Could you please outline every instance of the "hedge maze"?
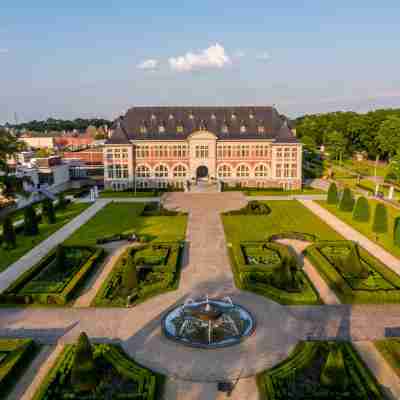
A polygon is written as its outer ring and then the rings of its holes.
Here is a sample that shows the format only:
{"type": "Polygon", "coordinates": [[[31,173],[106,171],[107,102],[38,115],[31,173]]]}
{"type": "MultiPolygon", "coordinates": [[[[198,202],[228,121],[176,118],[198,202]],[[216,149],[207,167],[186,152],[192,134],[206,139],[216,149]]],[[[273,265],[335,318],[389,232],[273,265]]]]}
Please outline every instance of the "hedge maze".
{"type": "Polygon", "coordinates": [[[184,247],[184,242],[155,242],[150,244],[140,244],[136,246],[129,247],[121,256],[117,261],[113,269],[97,294],[93,305],[98,306],[125,306],[138,303],[152,296],[177,288],[179,282],[179,278],[182,254],[184,247]]]}
{"type": "Polygon", "coordinates": [[[257,380],[262,396],[271,400],[280,400],[295,399],[299,400],[314,399],[348,399],[367,400],[372,399],[377,400],[386,398],[377,382],[353,348],[349,343],[323,342],[300,342],[287,359],[273,368],[258,375],[257,380]]]}
{"type": "Polygon", "coordinates": [[[0,296],[0,303],[7,304],[46,304],[65,305],[72,299],[74,294],[89,273],[103,258],[104,254],[104,250],[91,247],[67,246],[59,246],[33,267],[23,274],[6,289],[0,296]]]}

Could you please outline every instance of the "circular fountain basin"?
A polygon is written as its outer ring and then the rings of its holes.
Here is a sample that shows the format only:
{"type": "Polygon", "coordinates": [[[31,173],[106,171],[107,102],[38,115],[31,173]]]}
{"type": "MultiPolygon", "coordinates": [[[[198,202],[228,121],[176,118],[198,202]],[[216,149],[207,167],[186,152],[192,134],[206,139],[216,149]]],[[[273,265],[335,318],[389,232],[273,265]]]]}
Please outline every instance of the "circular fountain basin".
{"type": "Polygon", "coordinates": [[[231,346],[239,343],[254,332],[255,328],[255,320],[249,311],[242,306],[235,304],[229,300],[210,299],[206,299],[195,301],[191,301],[176,307],[166,314],[162,321],[162,329],[165,336],[170,339],[187,346],[202,348],[217,348],[231,346]]]}

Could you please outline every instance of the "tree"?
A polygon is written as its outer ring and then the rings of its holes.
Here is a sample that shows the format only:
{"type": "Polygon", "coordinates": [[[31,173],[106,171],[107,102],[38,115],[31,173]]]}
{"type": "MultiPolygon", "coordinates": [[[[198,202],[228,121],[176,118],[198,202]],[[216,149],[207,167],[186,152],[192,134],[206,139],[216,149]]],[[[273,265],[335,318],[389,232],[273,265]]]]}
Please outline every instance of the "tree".
{"type": "Polygon", "coordinates": [[[127,293],[131,293],[137,286],[138,282],[137,277],[136,265],[133,258],[133,255],[129,254],[127,261],[123,269],[122,278],[122,284],[127,293]]]}
{"type": "Polygon", "coordinates": [[[390,172],[394,178],[395,181],[400,181],[400,150],[398,150],[398,153],[394,156],[391,158],[389,168],[390,166],[390,172]]]}
{"type": "Polygon", "coordinates": [[[12,217],[7,216],[4,221],[3,224],[3,233],[4,247],[7,249],[12,249],[16,248],[16,234],[14,228],[13,222],[11,218],[12,217]]]}
{"type": "Polygon", "coordinates": [[[400,247],[400,217],[398,217],[395,219],[394,226],[394,244],[399,247],[400,247]]]}
{"type": "Polygon", "coordinates": [[[317,149],[317,145],[315,140],[314,137],[307,135],[306,135],[301,138],[302,145],[303,143],[304,148],[311,152],[315,152],[317,149]]]}
{"type": "Polygon", "coordinates": [[[328,191],[327,200],[328,204],[337,204],[338,202],[338,193],[337,186],[335,182],[332,182],[329,187],[328,191]]]}
{"type": "Polygon", "coordinates": [[[38,220],[38,219],[33,206],[29,204],[24,210],[24,234],[27,236],[34,236],[38,234],[39,233],[38,220]]]}
{"type": "Polygon", "coordinates": [[[354,204],[354,199],[352,193],[350,189],[346,187],[343,192],[340,202],[339,207],[339,209],[343,211],[350,212],[353,210],[354,204]]]}
{"type": "Polygon", "coordinates": [[[43,201],[42,205],[42,209],[43,215],[48,223],[50,224],[54,224],[56,221],[56,217],[54,208],[52,200],[48,198],[47,198],[43,201]]]}
{"type": "Polygon", "coordinates": [[[376,239],[378,239],[378,234],[382,233],[386,233],[388,230],[388,218],[387,209],[385,205],[381,203],[377,203],[376,205],[373,223],[372,229],[376,234],[376,239]]]}
{"type": "Polygon", "coordinates": [[[79,392],[92,390],[97,386],[96,368],[91,345],[85,332],[82,332],[79,337],[71,370],[71,382],[75,390],[79,392]]]}
{"type": "Polygon", "coordinates": [[[370,218],[370,209],[368,201],[365,197],[361,196],[357,199],[354,209],[353,214],[353,218],[355,221],[364,222],[368,222],[370,218]]]}
{"type": "Polygon", "coordinates": [[[349,382],[348,376],[346,370],[342,351],[339,344],[334,344],[330,350],[327,358],[321,373],[320,381],[322,385],[330,387],[334,389],[336,386],[341,392],[348,386],[349,382]]]}
{"type": "Polygon", "coordinates": [[[379,148],[385,153],[391,156],[395,155],[400,148],[400,116],[392,115],[387,118],[381,125],[377,134],[377,140],[379,148]]]}
{"type": "Polygon", "coordinates": [[[67,199],[66,201],[64,193],[60,193],[58,197],[58,207],[60,210],[65,209],[67,204],[67,199]]]}
{"type": "Polygon", "coordinates": [[[343,264],[344,272],[355,277],[367,279],[368,277],[368,270],[364,266],[360,257],[357,246],[356,244],[352,244],[350,248],[350,252],[344,260],[343,264]]]}
{"type": "Polygon", "coordinates": [[[329,153],[331,158],[334,159],[339,159],[344,153],[346,149],[346,140],[341,133],[337,132],[338,131],[334,131],[326,135],[325,142],[326,148],[329,153]]]}

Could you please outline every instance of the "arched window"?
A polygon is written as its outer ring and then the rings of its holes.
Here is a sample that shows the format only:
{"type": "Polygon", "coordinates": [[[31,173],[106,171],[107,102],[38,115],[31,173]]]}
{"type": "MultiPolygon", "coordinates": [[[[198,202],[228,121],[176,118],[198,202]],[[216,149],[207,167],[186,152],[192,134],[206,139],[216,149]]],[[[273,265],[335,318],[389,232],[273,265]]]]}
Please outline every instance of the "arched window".
{"type": "Polygon", "coordinates": [[[160,164],[155,167],[155,177],[160,178],[164,178],[168,177],[168,167],[164,165],[160,164]]]}
{"type": "Polygon", "coordinates": [[[136,173],[137,177],[142,178],[147,178],[151,176],[151,171],[149,167],[145,165],[138,165],[136,169],[136,173]]]}
{"type": "Polygon", "coordinates": [[[175,166],[173,170],[173,177],[176,178],[182,178],[187,176],[187,170],[185,166],[180,164],[176,166],[175,166]]]}
{"type": "Polygon", "coordinates": [[[243,164],[242,164],[238,166],[236,170],[236,176],[240,178],[243,177],[249,177],[250,175],[250,170],[248,166],[243,164]]]}
{"type": "Polygon", "coordinates": [[[218,177],[220,178],[224,178],[231,177],[231,168],[229,165],[225,164],[219,166],[218,171],[218,177]]]}
{"type": "Polygon", "coordinates": [[[255,177],[268,177],[269,173],[268,167],[264,164],[260,164],[256,166],[255,171],[255,177]]]}

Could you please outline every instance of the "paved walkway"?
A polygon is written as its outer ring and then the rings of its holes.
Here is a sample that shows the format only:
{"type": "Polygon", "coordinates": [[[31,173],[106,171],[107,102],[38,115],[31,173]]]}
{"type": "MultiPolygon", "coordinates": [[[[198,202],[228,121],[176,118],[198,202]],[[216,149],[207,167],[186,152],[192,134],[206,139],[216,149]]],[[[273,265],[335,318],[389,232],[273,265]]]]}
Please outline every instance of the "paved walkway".
{"type": "Polygon", "coordinates": [[[296,195],[282,195],[252,196],[248,196],[247,199],[249,201],[253,200],[264,201],[275,201],[296,200],[326,200],[328,195],[324,194],[308,194],[310,195],[305,194],[301,195],[302,194],[298,194],[296,195]]]}
{"type": "Polygon", "coordinates": [[[57,231],[55,233],[35,247],[6,269],[4,272],[0,273],[0,292],[3,291],[22,274],[38,262],[47,254],[58,245],[63,242],[82,225],[88,221],[92,217],[110,201],[108,200],[99,200],[57,231]]]}
{"type": "Polygon", "coordinates": [[[367,238],[356,230],[345,223],[315,202],[308,200],[302,200],[300,202],[345,238],[357,242],[370,253],[398,274],[400,274],[400,259],[397,258],[372,241],[367,238]]]}

